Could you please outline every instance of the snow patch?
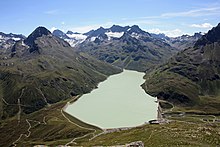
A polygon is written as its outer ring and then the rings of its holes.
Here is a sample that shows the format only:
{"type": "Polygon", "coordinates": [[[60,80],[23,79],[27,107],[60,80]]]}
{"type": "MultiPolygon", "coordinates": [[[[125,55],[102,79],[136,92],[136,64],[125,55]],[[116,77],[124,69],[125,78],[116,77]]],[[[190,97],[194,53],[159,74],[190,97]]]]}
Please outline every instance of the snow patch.
{"type": "Polygon", "coordinates": [[[96,37],[91,37],[90,41],[93,41],[91,42],[95,41],[96,37]]]}
{"type": "Polygon", "coordinates": [[[66,41],[73,47],[80,43],[82,43],[84,41],[86,41],[84,40],[88,37],[86,35],[80,34],[65,34],[71,39],[65,39],[65,41],[66,41]]]}
{"type": "Polygon", "coordinates": [[[137,39],[141,36],[137,33],[134,33],[134,31],[131,35],[131,37],[133,37],[137,39]]]}
{"type": "Polygon", "coordinates": [[[109,37],[115,38],[119,38],[123,36],[124,32],[106,32],[105,34],[109,37]]]}
{"type": "Polygon", "coordinates": [[[83,42],[85,40],[81,40],[69,39],[65,39],[65,41],[66,41],[73,47],[83,42]]]}
{"type": "Polygon", "coordinates": [[[22,41],[22,46],[26,46],[27,45],[23,42],[25,41],[22,41]]]}
{"type": "Polygon", "coordinates": [[[84,40],[88,37],[86,35],[80,34],[66,34],[69,38],[73,38],[77,40],[84,40]]]}
{"type": "Polygon", "coordinates": [[[22,40],[21,43],[21,45],[25,47],[30,47],[24,43],[24,40],[22,40]]]}
{"type": "Polygon", "coordinates": [[[22,40],[20,39],[22,38],[17,38],[13,37],[12,39],[16,41],[22,40]]]}
{"type": "Polygon", "coordinates": [[[67,41],[73,48],[77,43],[77,41],[73,39],[65,39],[65,41],[67,41]]]}
{"type": "Polygon", "coordinates": [[[207,33],[203,32],[200,32],[201,35],[205,35],[207,33]]]}

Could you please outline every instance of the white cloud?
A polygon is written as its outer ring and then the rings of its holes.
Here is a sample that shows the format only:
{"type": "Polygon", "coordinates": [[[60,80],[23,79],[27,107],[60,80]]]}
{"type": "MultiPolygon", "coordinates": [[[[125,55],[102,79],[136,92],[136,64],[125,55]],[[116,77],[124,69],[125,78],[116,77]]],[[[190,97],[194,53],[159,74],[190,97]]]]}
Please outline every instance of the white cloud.
{"type": "Polygon", "coordinates": [[[213,7],[211,8],[207,8],[193,9],[188,11],[178,12],[174,12],[161,14],[161,17],[166,17],[164,18],[171,17],[193,17],[204,16],[215,15],[219,15],[220,11],[220,7],[213,7]]]}
{"type": "Polygon", "coordinates": [[[202,24],[194,24],[190,25],[191,27],[198,28],[202,28],[209,29],[213,27],[210,23],[204,23],[202,24]]]}
{"type": "Polygon", "coordinates": [[[170,30],[161,30],[157,28],[155,28],[153,29],[147,30],[148,32],[157,34],[161,33],[165,34],[170,37],[177,37],[182,35],[185,34],[182,30],[178,29],[170,30]]]}
{"type": "Polygon", "coordinates": [[[65,24],[64,20],[63,22],[61,22],[62,25],[66,25],[65,24]]]}
{"type": "Polygon", "coordinates": [[[187,10],[188,11],[172,12],[162,13],[162,14],[154,16],[148,16],[136,18],[124,18],[121,20],[126,21],[132,20],[134,21],[138,21],[144,23],[146,23],[145,22],[149,24],[150,23],[159,23],[156,21],[151,20],[154,19],[155,20],[160,19],[170,18],[181,17],[193,17],[210,16],[219,16],[220,12],[220,7],[219,5],[215,5],[215,6],[204,7],[195,9],[187,10]]]}
{"type": "Polygon", "coordinates": [[[148,32],[156,34],[164,33],[164,31],[159,30],[161,29],[156,28],[154,29],[152,29],[148,30],[148,32]]]}
{"type": "Polygon", "coordinates": [[[209,7],[205,7],[201,8],[193,9],[187,11],[173,12],[163,13],[159,15],[155,16],[148,16],[136,18],[122,18],[123,21],[127,21],[131,20],[139,22],[146,22],[153,21],[150,23],[154,22],[156,23],[158,22],[154,20],[157,19],[155,20],[160,19],[168,18],[183,17],[195,17],[208,16],[212,16],[214,15],[219,16],[220,12],[220,7],[218,4],[217,6],[209,7]]]}

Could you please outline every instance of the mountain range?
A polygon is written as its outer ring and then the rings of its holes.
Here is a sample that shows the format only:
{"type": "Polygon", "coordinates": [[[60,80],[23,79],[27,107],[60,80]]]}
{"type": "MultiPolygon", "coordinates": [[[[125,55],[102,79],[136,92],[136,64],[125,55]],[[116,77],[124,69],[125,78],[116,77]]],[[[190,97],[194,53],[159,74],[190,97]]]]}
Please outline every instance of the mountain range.
{"type": "MultiPolygon", "coordinates": [[[[140,71],[146,71],[151,69],[155,67],[155,66],[164,62],[179,51],[192,45],[202,36],[201,33],[196,33],[193,36],[185,35],[179,37],[173,38],[168,37],[163,34],[151,34],[140,29],[137,25],[124,27],[116,25],[109,28],[105,28],[101,27],[96,30],[92,30],[86,33],[82,34],[70,31],[68,31],[65,33],[60,30],[54,30],[52,34],[57,37],[62,39],[69,43],[78,52],[86,53],[95,58],[106,62],[119,67],[129,69],[140,71]]],[[[9,56],[15,42],[19,40],[24,40],[26,37],[22,35],[10,34],[6,34],[2,33],[0,40],[0,54],[6,54],[9,56]]],[[[17,52],[22,52],[22,48],[21,50],[17,52]]]]}
{"type": "Polygon", "coordinates": [[[122,70],[97,60],[85,54],[77,54],[74,50],[67,42],[51,34],[50,31],[43,27],[37,27],[28,37],[23,40],[17,41],[13,46],[9,54],[0,60],[0,91],[2,91],[1,95],[4,99],[5,103],[2,103],[1,108],[1,119],[4,119],[13,116],[19,112],[24,113],[30,113],[38,110],[46,106],[79,94],[87,93],[97,86],[98,83],[106,79],[108,75],[114,74],[119,72],[122,70]],[[18,108],[20,104],[21,109],[18,108]]]}
{"type": "Polygon", "coordinates": [[[193,36],[186,35],[184,36],[174,38],[170,38],[164,35],[165,38],[161,37],[155,34],[151,34],[141,29],[136,25],[132,26],[125,26],[125,27],[114,25],[109,28],[105,28],[101,27],[96,30],[92,30],[87,33],[82,34],[76,33],[79,37],[79,35],[83,36],[79,41],[75,41],[79,39],[71,37],[69,33],[56,33],[62,31],[56,30],[52,33],[56,36],[64,39],[75,47],[78,52],[82,52],[87,53],[95,58],[106,62],[111,64],[122,68],[140,71],[146,71],[152,69],[156,65],[160,64],[164,62],[179,51],[188,46],[192,45],[197,40],[201,37],[198,33],[193,36]]]}
{"type": "MultiPolygon", "coordinates": [[[[23,35],[7,34],[1,33],[1,41],[0,45],[2,46],[0,57],[1,86],[6,103],[18,105],[18,97],[24,99],[21,104],[25,106],[21,108],[23,113],[30,113],[40,109],[49,104],[57,102],[70,96],[90,92],[98,83],[103,80],[109,75],[120,72],[122,68],[130,69],[140,71],[144,71],[153,70],[156,66],[165,62],[179,51],[178,45],[173,46],[169,43],[172,39],[190,43],[201,37],[197,33],[193,36],[184,36],[176,38],[170,38],[164,35],[151,34],[140,29],[137,25],[124,27],[116,25],[106,29],[101,27],[96,30],[92,30],[84,34],[76,33],[69,31],[65,33],[57,29],[52,33],[44,27],[39,27],[32,32],[27,38],[23,35]],[[28,99],[28,93],[32,93],[31,99],[28,99]],[[76,42],[72,46],[67,42],[76,42]],[[8,93],[9,89],[13,91],[8,93]]],[[[2,109],[1,118],[4,119],[18,113],[18,107],[13,107],[2,104],[2,109]]]]}
{"type": "Polygon", "coordinates": [[[144,34],[149,37],[150,36],[153,38],[161,40],[167,43],[171,46],[176,48],[177,50],[181,50],[191,46],[205,33],[198,32],[200,33],[195,33],[195,34],[191,36],[189,35],[184,35],[177,37],[169,37],[164,34],[157,34],[145,32],[145,31],[140,29],[137,25],[131,26],[133,27],[128,26],[124,26],[114,25],[113,26],[109,28],[105,28],[101,27],[100,28],[96,30],[92,30],[88,32],[83,34],[75,32],[69,31],[66,32],[68,33],[65,33],[58,29],[53,31],[53,35],[54,35],[65,40],[70,43],[70,45],[74,47],[76,45],[81,43],[86,40],[89,41],[95,41],[96,38],[103,39],[109,38],[108,39],[108,40],[115,39],[119,38],[123,36],[123,34],[127,32],[131,34],[133,33],[133,37],[135,37],[135,33],[138,34],[144,34]],[[75,40],[75,44],[74,42],[75,40]]]}
{"type": "Polygon", "coordinates": [[[10,33],[11,34],[6,34],[2,32],[0,32],[0,55],[6,52],[7,50],[8,49],[12,47],[15,43],[15,42],[19,40],[27,38],[23,35],[21,35],[10,33]]]}
{"type": "Polygon", "coordinates": [[[177,48],[175,49],[181,50],[185,49],[194,45],[196,41],[202,37],[203,34],[204,36],[204,33],[198,32],[200,33],[195,33],[195,34],[191,36],[189,35],[184,35],[177,37],[169,37],[164,34],[152,34],[150,35],[156,38],[162,39],[163,40],[167,43],[171,45],[171,46],[177,48]]]}

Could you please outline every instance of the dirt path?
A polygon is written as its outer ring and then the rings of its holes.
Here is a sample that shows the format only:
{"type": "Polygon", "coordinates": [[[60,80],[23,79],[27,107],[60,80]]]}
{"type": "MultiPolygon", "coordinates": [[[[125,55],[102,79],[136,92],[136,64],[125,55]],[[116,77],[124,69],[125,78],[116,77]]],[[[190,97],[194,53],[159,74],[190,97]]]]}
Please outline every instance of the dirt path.
{"type": "Polygon", "coordinates": [[[50,105],[47,101],[47,100],[45,96],[41,90],[40,88],[36,88],[42,96],[43,98],[43,99],[47,105],[47,106],[51,106],[50,105]]]}
{"type": "Polygon", "coordinates": [[[21,110],[21,105],[20,101],[25,89],[26,88],[23,88],[21,93],[18,99],[18,103],[17,104],[19,108],[18,115],[17,113],[18,117],[18,125],[20,122],[21,114],[22,108],[21,110]]]}
{"type": "Polygon", "coordinates": [[[152,136],[155,131],[153,130],[150,135],[146,141],[149,141],[150,140],[152,136]]]}
{"type": "Polygon", "coordinates": [[[6,100],[2,97],[3,102],[7,105],[10,105],[6,100]]]}
{"type": "Polygon", "coordinates": [[[23,134],[25,133],[20,134],[19,138],[11,144],[14,146],[17,146],[17,142],[19,142],[22,137],[25,136],[27,139],[31,134],[30,128],[31,129],[32,128],[31,124],[27,118],[26,121],[29,126],[27,130],[28,134],[23,134]]]}
{"type": "Polygon", "coordinates": [[[79,139],[85,138],[86,137],[94,133],[89,133],[87,134],[83,135],[85,136],[77,137],[75,138],[66,144],[64,145],[67,146],[68,146],[72,144],[77,144],[75,141],[79,139]]]}

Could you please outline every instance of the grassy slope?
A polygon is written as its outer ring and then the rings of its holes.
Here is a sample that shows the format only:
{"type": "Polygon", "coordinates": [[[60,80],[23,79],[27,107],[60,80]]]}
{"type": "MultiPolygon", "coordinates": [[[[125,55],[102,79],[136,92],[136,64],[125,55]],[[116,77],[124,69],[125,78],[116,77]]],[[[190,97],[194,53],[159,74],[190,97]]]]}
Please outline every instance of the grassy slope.
{"type": "Polygon", "coordinates": [[[86,124],[66,114],[64,114],[67,118],[78,125],[71,123],[62,115],[61,110],[69,99],[52,105],[36,112],[28,115],[23,114],[21,117],[21,121],[18,125],[17,117],[13,117],[4,121],[1,121],[0,126],[1,129],[0,134],[0,146],[9,146],[15,141],[19,138],[20,134],[28,134],[28,128],[31,133],[29,137],[22,136],[20,140],[15,143],[19,146],[31,146],[41,144],[52,146],[60,145],[64,145],[72,140],[77,137],[89,135],[81,139],[77,139],[75,142],[78,144],[71,144],[69,145],[86,146],[98,146],[121,145],[135,141],[143,141],[146,146],[175,146],[179,145],[186,146],[205,146],[209,145],[214,146],[218,145],[220,142],[220,124],[216,122],[215,123],[211,122],[215,119],[220,119],[220,117],[209,116],[205,115],[195,115],[187,114],[184,116],[173,116],[168,119],[174,120],[168,124],[154,125],[147,125],[127,130],[104,134],[97,137],[89,141],[89,139],[93,137],[93,133],[98,135],[101,131],[100,129],[86,124]],[[26,120],[26,118],[31,125],[31,130],[26,120]],[[91,129],[85,129],[78,126],[79,125],[91,129]]]}
{"type": "MultiPolygon", "coordinates": [[[[102,62],[94,59],[85,54],[80,56],[72,52],[73,48],[62,48],[60,49],[53,49],[56,51],[53,57],[51,52],[42,55],[38,55],[28,56],[25,58],[16,58],[16,57],[6,60],[0,60],[0,62],[7,63],[14,63],[14,66],[2,66],[0,69],[0,80],[2,87],[2,92],[1,96],[10,104],[18,104],[18,98],[20,97],[22,106],[23,104],[26,107],[22,107],[22,111],[26,113],[30,113],[40,109],[44,107],[48,103],[55,103],[64,99],[65,99],[71,95],[76,95],[89,92],[96,87],[99,82],[105,80],[109,75],[120,72],[120,70],[112,66],[102,62]],[[59,53],[59,50],[64,51],[64,53],[59,53]],[[45,100],[46,97],[47,103],[45,100]]],[[[18,111],[18,107],[13,107],[10,105],[6,105],[8,106],[4,106],[2,119],[15,115],[18,111]]]]}
{"type": "MultiPolygon", "coordinates": [[[[28,134],[28,129],[29,125],[26,121],[27,118],[31,124],[32,128],[30,130],[31,134],[27,139],[24,135],[18,143],[19,145],[32,146],[36,144],[42,144],[54,146],[54,145],[65,144],[69,142],[74,138],[83,136],[89,134],[86,138],[76,140],[77,145],[89,146],[96,145],[116,145],[129,143],[129,142],[141,140],[147,145],[152,146],[158,146],[162,145],[169,146],[185,145],[192,146],[211,145],[215,145],[219,144],[219,124],[210,124],[206,122],[201,121],[202,118],[207,118],[207,116],[203,117],[198,116],[198,118],[194,116],[178,117],[173,116],[170,119],[178,120],[178,122],[172,122],[173,123],[162,125],[147,125],[143,127],[137,128],[130,130],[117,132],[104,135],[98,137],[91,141],[87,141],[93,136],[91,133],[95,132],[90,130],[80,128],[73,124],[68,122],[62,115],[60,111],[63,106],[65,105],[66,101],[58,103],[29,115],[22,114],[20,123],[18,125],[17,116],[1,122],[0,143],[1,146],[7,146],[11,145],[14,141],[18,139],[21,133],[28,134]],[[180,121],[188,121],[196,124],[191,124],[187,122],[179,122],[180,121]],[[46,116],[45,120],[47,124],[44,124],[43,121],[45,116],[46,116]],[[38,120],[40,123],[39,125],[38,120]]],[[[183,85],[190,83],[187,79],[177,83],[173,83],[172,78],[171,80],[173,84],[173,88],[177,87],[176,84],[182,85],[182,88],[188,88],[183,85]]],[[[188,89],[190,90],[189,94],[193,94],[194,91],[196,91],[196,86],[192,83],[191,83],[192,87],[188,89]]],[[[183,77],[174,75],[171,76],[176,78],[176,81],[180,81],[183,77]]],[[[71,120],[81,125],[85,125],[84,124],[73,118],[71,120]]],[[[181,106],[180,108],[176,107],[173,111],[183,111],[181,106]]],[[[168,78],[174,73],[167,73],[164,76],[168,78]]],[[[38,75],[42,78],[44,74],[38,75]]],[[[96,133],[100,132],[98,128],[96,133]]],[[[13,106],[13,108],[17,108],[17,106],[13,106]]],[[[162,88],[160,84],[158,87],[162,88]]],[[[14,78],[17,80],[19,78],[14,78]]],[[[189,109],[192,111],[192,108],[189,109]]],[[[160,81],[157,83],[161,83],[160,81]]],[[[88,127],[87,125],[84,126],[88,127]]]]}
{"type": "Polygon", "coordinates": [[[214,146],[219,145],[220,141],[220,134],[219,136],[220,128],[220,124],[215,124],[203,123],[198,119],[194,119],[194,117],[189,120],[192,122],[185,122],[186,120],[185,118],[183,122],[181,121],[174,121],[168,124],[158,125],[147,125],[133,129],[129,130],[116,132],[107,134],[106,135],[102,135],[89,142],[86,142],[80,143],[82,141],[79,140],[79,145],[88,146],[102,146],[102,145],[106,146],[121,145],[132,142],[136,141],[140,141],[144,142],[145,146],[214,146]]]}
{"type": "Polygon", "coordinates": [[[196,47],[187,49],[182,52],[178,53],[175,57],[171,58],[167,63],[159,67],[154,71],[145,75],[146,81],[144,87],[147,92],[162,99],[167,100],[177,105],[182,106],[189,110],[193,111],[201,111],[204,113],[220,113],[220,101],[219,96],[220,82],[219,77],[220,73],[219,68],[219,64],[220,62],[218,57],[220,56],[219,49],[220,46],[219,43],[210,44],[200,48],[196,47]]]}
{"type": "Polygon", "coordinates": [[[57,103],[50,106],[28,115],[24,114],[21,117],[21,122],[18,124],[17,117],[13,117],[7,120],[1,121],[0,126],[1,130],[0,135],[1,137],[0,142],[0,146],[9,146],[15,141],[19,138],[20,134],[28,134],[28,130],[29,126],[26,120],[31,123],[31,130],[30,128],[31,133],[29,137],[22,136],[21,138],[16,144],[24,146],[32,146],[37,144],[54,145],[65,144],[71,141],[73,138],[82,136],[89,133],[94,133],[95,130],[99,131],[99,128],[91,126],[81,122],[70,116],[64,112],[64,115],[72,121],[76,122],[78,125],[75,125],[71,123],[62,115],[61,110],[63,108],[67,101],[63,101],[58,103],[57,103]],[[91,128],[91,130],[86,129],[78,127],[79,125],[87,128],[91,128]]]}
{"type": "Polygon", "coordinates": [[[9,146],[14,141],[19,138],[20,134],[28,134],[29,122],[31,126],[31,131],[34,130],[32,134],[26,139],[25,135],[21,135],[21,144],[32,144],[32,142],[44,142],[47,144],[59,144],[58,142],[64,140],[68,143],[72,138],[86,134],[92,131],[72,125],[61,115],[60,110],[64,105],[64,102],[68,97],[89,92],[96,87],[98,83],[106,79],[110,75],[121,72],[121,69],[112,66],[97,60],[85,54],[80,55],[74,52],[74,49],[72,48],[64,41],[51,35],[47,36],[38,37],[35,41],[38,47],[38,52],[29,53],[27,48],[23,46],[21,40],[14,45],[16,52],[12,58],[2,58],[9,55],[1,55],[0,60],[1,67],[0,70],[0,104],[1,116],[0,120],[1,128],[1,133],[0,146],[9,146]],[[46,116],[46,125],[43,120],[46,116]],[[3,97],[6,102],[2,103],[3,97]]]}

